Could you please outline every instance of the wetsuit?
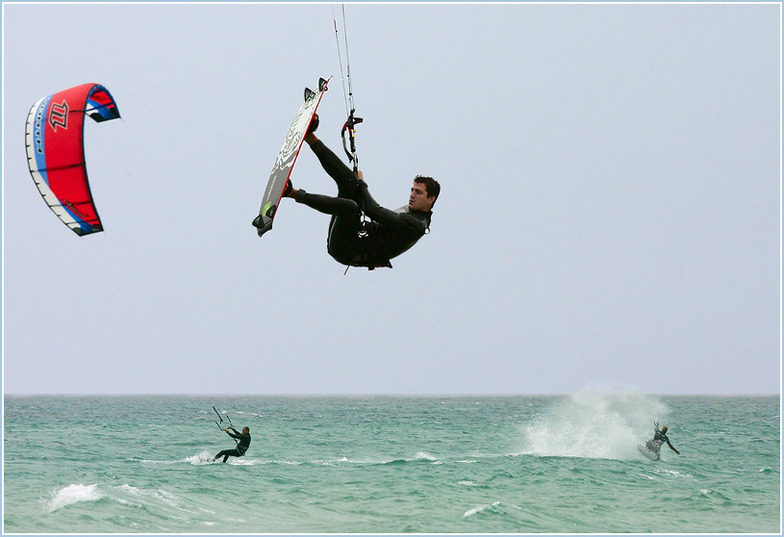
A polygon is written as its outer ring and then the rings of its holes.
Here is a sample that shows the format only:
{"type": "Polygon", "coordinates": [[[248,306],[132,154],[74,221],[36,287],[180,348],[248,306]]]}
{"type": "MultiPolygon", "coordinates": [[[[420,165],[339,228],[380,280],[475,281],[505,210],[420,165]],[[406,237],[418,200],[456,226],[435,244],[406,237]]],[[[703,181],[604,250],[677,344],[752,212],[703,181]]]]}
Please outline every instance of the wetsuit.
{"type": "Polygon", "coordinates": [[[229,436],[239,440],[239,442],[235,449],[230,449],[224,450],[217,454],[214,458],[216,460],[223,457],[223,463],[226,463],[229,456],[239,457],[243,456],[249,447],[251,440],[250,434],[235,433],[231,431],[226,431],[229,436]]]}
{"type": "Polygon", "coordinates": [[[669,439],[666,434],[657,428],[653,439],[648,441],[647,444],[648,449],[658,452],[663,444],[666,442],[671,448],[672,446],[669,439]]]}
{"type": "Polygon", "coordinates": [[[304,204],[323,213],[332,215],[327,240],[327,252],[338,262],[345,265],[367,267],[372,270],[377,267],[392,267],[390,260],[411,248],[429,229],[432,212],[410,211],[407,206],[394,211],[382,207],[372,198],[364,181],[360,181],[350,168],[319,140],[311,146],[325,171],[334,179],[338,187],[338,197],[307,193],[300,189],[295,198],[297,202],[304,204]],[[362,222],[362,212],[371,220],[362,222]]]}

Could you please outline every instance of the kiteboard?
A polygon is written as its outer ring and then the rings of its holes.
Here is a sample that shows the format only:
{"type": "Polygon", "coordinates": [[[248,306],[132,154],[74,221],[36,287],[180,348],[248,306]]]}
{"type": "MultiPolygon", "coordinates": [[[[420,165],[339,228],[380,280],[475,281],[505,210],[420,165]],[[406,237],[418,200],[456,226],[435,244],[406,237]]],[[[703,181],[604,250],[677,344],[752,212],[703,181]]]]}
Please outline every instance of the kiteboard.
{"type": "Polygon", "coordinates": [[[652,445],[653,440],[645,444],[641,444],[637,446],[641,454],[652,461],[656,461],[660,460],[660,449],[657,449],[658,446],[652,445]]]}
{"type": "Polygon", "coordinates": [[[327,86],[331,77],[326,79],[320,77],[317,92],[305,87],[305,101],[299,110],[291,125],[283,145],[271,171],[260,207],[259,214],[253,221],[252,225],[257,228],[258,237],[272,229],[274,217],[301,147],[306,133],[312,121],[324,92],[327,91],[327,86]]]}

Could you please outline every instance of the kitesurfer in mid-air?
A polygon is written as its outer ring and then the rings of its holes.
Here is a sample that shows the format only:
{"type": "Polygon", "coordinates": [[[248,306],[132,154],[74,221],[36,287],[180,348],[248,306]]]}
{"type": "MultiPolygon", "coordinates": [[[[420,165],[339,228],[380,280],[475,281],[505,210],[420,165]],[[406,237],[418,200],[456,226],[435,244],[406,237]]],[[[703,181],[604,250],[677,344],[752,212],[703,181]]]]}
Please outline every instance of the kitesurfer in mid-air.
{"type": "Polygon", "coordinates": [[[666,434],[669,428],[665,425],[663,425],[660,430],[657,422],[655,425],[655,433],[653,438],[646,443],[648,449],[658,453],[663,443],[665,443],[677,454],[681,453],[671,444],[670,440],[666,434]]]}
{"type": "Polygon", "coordinates": [[[223,463],[226,463],[229,456],[240,457],[244,455],[248,449],[251,442],[251,438],[248,427],[243,427],[241,433],[237,432],[233,425],[223,429],[223,431],[233,438],[239,440],[235,448],[224,450],[217,454],[212,461],[216,461],[223,456],[223,463]]]}
{"type": "Polygon", "coordinates": [[[392,267],[390,260],[411,248],[429,229],[433,206],[440,192],[440,184],[431,177],[419,176],[414,178],[408,205],[394,211],[382,207],[371,197],[361,171],[354,172],[315,136],[314,132],[318,126],[318,115],[314,117],[304,139],[316,155],[325,171],[334,179],[338,187],[337,197],[309,193],[302,189],[295,189],[288,181],[284,195],[323,213],[332,215],[327,240],[328,253],[339,263],[351,266],[367,267],[371,270],[378,267],[392,267]],[[363,213],[369,220],[363,220],[363,213]]]}

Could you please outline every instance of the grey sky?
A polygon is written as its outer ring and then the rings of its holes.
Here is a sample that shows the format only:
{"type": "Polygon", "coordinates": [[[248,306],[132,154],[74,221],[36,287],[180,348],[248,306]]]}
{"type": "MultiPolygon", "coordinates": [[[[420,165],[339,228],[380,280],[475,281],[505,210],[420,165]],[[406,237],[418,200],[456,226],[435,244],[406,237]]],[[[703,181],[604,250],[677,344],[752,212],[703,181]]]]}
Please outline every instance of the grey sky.
{"type": "MultiPolygon", "coordinates": [[[[414,174],[432,175],[443,185],[429,235],[385,270],[344,269],[326,254],[327,217],[289,201],[283,203],[272,231],[259,240],[251,224],[272,165],[307,86],[322,76],[335,76],[320,108],[322,140],[338,152],[345,109],[333,25],[340,5],[218,5],[4,5],[3,126],[4,389],[6,393],[479,394],[570,393],[598,385],[656,393],[780,393],[780,237],[781,221],[780,4],[638,5],[346,5],[356,114],[365,118],[357,137],[361,167],[377,201],[393,209],[404,204],[414,174]],[[23,128],[30,105],[45,95],[86,82],[105,84],[118,103],[123,120],[86,126],[87,173],[106,232],[79,239],[46,208],[26,168],[23,128]]],[[[334,185],[306,146],[291,177],[296,187],[334,194],[334,185]]]]}

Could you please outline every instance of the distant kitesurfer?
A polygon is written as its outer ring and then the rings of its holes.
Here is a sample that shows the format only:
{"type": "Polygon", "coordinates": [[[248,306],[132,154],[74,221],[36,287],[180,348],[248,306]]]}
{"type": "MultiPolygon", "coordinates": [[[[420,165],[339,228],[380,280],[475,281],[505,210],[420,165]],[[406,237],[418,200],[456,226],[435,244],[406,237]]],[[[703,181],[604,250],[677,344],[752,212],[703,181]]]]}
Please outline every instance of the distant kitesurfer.
{"type": "Polygon", "coordinates": [[[248,449],[251,442],[251,435],[250,435],[248,426],[242,428],[242,432],[240,433],[232,426],[223,429],[223,431],[233,438],[239,440],[238,444],[236,445],[235,449],[230,449],[224,450],[217,454],[212,461],[216,461],[223,456],[223,463],[226,463],[229,456],[240,457],[244,455],[248,449]]]}
{"type": "Polygon", "coordinates": [[[653,438],[646,443],[647,448],[658,453],[662,444],[666,443],[677,455],[681,453],[671,444],[670,440],[666,434],[668,430],[668,426],[664,425],[659,429],[658,423],[655,423],[655,433],[653,438]]]}
{"type": "Polygon", "coordinates": [[[304,139],[316,155],[324,169],[338,185],[338,197],[309,193],[301,189],[294,189],[289,180],[284,195],[325,214],[332,215],[327,240],[328,253],[339,263],[351,266],[374,268],[392,266],[389,260],[408,250],[429,230],[433,206],[440,192],[440,184],[431,177],[415,176],[407,206],[394,211],[382,207],[371,197],[361,171],[354,172],[315,136],[314,132],[318,126],[318,116],[314,116],[312,123],[304,139]],[[363,221],[363,213],[370,221],[363,221]]]}

